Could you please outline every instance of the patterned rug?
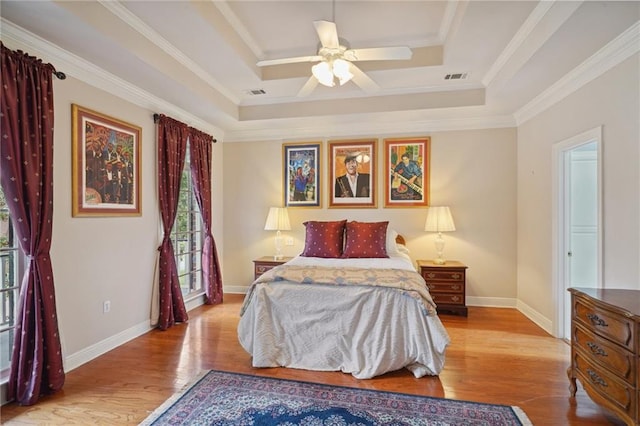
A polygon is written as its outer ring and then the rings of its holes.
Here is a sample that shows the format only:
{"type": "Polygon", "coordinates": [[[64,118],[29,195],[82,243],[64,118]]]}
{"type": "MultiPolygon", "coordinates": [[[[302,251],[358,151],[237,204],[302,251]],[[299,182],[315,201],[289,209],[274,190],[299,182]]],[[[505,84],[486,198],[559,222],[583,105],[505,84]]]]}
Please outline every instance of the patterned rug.
{"type": "Polygon", "coordinates": [[[183,391],[170,399],[152,413],[141,425],[298,425],[312,426],[329,425],[335,426],[366,425],[439,425],[532,425],[522,410],[517,407],[472,402],[334,386],[209,370],[183,391]]]}

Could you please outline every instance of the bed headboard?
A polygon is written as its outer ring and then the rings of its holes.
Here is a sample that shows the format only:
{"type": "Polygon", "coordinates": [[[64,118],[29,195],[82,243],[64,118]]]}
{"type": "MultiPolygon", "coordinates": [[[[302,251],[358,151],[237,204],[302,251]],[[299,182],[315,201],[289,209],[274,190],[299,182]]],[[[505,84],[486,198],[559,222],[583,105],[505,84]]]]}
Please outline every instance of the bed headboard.
{"type": "Polygon", "coordinates": [[[396,243],[399,244],[406,245],[405,242],[405,240],[403,236],[398,234],[396,238],[396,243]]]}

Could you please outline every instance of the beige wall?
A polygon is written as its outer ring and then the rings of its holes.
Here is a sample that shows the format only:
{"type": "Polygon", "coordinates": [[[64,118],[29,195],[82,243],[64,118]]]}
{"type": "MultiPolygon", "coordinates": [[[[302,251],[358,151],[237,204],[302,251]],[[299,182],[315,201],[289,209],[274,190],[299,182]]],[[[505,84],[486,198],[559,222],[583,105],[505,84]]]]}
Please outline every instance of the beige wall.
{"type": "Polygon", "coordinates": [[[600,125],[603,130],[602,152],[603,168],[603,232],[604,236],[603,279],[605,287],[631,288],[640,289],[639,261],[640,257],[640,185],[639,162],[640,154],[639,55],[636,54],[536,117],[518,127],[518,299],[547,318],[554,318],[556,290],[552,286],[552,213],[551,206],[552,180],[552,145],[600,125]]]}
{"type": "MultiPolygon", "coordinates": [[[[162,236],[157,204],[156,155],[156,128],[152,115],[157,112],[142,108],[72,78],[63,81],[55,80],[54,208],[53,240],[51,250],[56,290],[56,301],[60,320],[59,327],[68,370],[149,329],[151,298],[157,251],[162,236]],[[142,215],[138,217],[72,218],[71,181],[71,103],[77,104],[142,127],[141,149],[142,215]],[[103,313],[103,303],[106,299],[111,301],[111,312],[103,313]]],[[[220,253],[223,247],[222,218],[222,144],[214,144],[214,185],[213,190],[214,234],[220,253]]]]}
{"type": "MultiPolygon", "coordinates": [[[[515,307],[516,288],[516,129],[481,130],[428,133],[413,136],[431,135],[431,205],[450,205],[458,231],[445,234],[446,243],[445,254],[447,258],[460,260],[468,265],[468,295],[472,303],[515,307]]],[[[245,291],[253,279],[253,259],[274,253],[274,233],[263,229],[269,207],[282,205],[282,141],[225,143],[224,156],[225,171],[224,194],[224,226],[226,234],[223,261],[225,266],[224,281],[226,291],[245,291]]],[[[383,181],[378,178],[378,209],[327,209],[327,144],[325,139],[322,146],[322,208],[289,208],[292,230],[282,235],[294,238],[295,246],[284,246],[284,255],[298,255],[304,248],[304,221],[346,219],[368,221],[388,220],[391,227],[405,236],[413,260],[435,258],[434,235],[423,232],[426,213],[425,208],[382,208],[383,181]]],[[[383,138],[399,135],[378,135],[378,177],[382,176],[382,154],[383,138]]]]}

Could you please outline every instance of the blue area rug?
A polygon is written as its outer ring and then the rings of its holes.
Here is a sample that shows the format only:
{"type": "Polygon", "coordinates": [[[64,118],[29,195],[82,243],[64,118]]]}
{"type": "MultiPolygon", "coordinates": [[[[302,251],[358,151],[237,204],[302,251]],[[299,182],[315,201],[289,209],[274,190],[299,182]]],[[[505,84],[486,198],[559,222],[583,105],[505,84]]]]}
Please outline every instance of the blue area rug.
{"type": "Polygon", "coordinates": [[[256,425],[265,426],[276,425],[335,426],[366,425],[493,425],[532,425],[519,407],[477,403],[473,402],[333,386],[290,380],[268,378],[243,374],[214,371],[208,371],[182,392],[174,396],[153,412],[141,425],[256,425]]]}

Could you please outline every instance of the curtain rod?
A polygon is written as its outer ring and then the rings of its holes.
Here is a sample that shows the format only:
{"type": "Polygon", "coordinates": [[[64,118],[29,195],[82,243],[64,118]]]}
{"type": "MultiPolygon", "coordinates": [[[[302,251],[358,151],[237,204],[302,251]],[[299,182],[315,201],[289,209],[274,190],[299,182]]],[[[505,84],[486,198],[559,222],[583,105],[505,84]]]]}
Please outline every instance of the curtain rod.
{"type": "Polygon", "coordinates": [[[54,71],[53,73],[57,78],[61,80],[65,80],[66,78],[66,74],[64,72],[58,71],[54,71]]]}
{"type": "MultiPolygon", "coordinates": [[[[153,114],[154,123],[158,123],[160,116],[160,114],[156,113],[153,114]]],[[[213,143],[216,143],[217,141],[218,140],[214,138],[212,139],[213,143]]]]}

